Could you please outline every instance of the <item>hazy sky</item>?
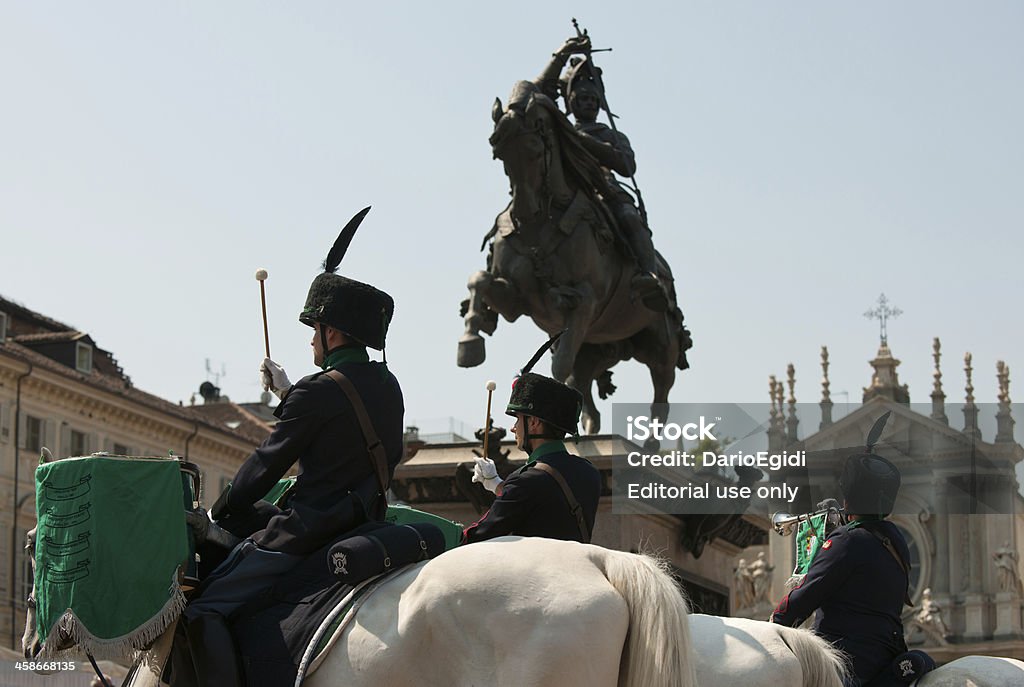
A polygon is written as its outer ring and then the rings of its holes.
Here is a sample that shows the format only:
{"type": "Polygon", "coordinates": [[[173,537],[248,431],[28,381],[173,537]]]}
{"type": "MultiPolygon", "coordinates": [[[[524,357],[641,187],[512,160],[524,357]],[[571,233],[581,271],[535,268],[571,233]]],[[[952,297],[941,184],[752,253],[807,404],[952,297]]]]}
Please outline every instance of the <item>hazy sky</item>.
{"type": "MultiPolygon", "coordinates": [[[[483,424],[486,379],[497,380],[496,410],[503,408],[512,376],[545,337],[528,319],[500,324],[483,367],[465,370],[455,365],[466,279],[485,264],[479,242],[507,201],[508,183],[488,144],[492,100],[506,98],[514,81],[535,77],[579,17],[599,48],[609,100],[636,153],[656,246],[673,265],[685,317],[694,337],[690,370],[679,375],[670,398],[678,402],[759,402],[767,399],[767,377],[796,364],[798,400],[813,403],[820,397],[819,349],[830,347],[833,401],[859,403],[878,344],[878,324],[862,317],[883,291],[904,313],[890,324],[889,341],[914,401],[927,403],[932,383],[931,338],[942,337],[945,391],[957,408],[964,394],[963,353],[974,352],[976,397],[995,401],[995,361],[1005,359],[1024,399],[1024,331],[1021,320],[1024,207],[1024,4],[1017,2],[765,2],[565,3],[121,2],[61,3],[0,1],[0,66],[4,95],[0,116],[0,295],[89,332],[100,347],[112,351],[138,388],[185,403],[206,377],[208,358],[232,400],[256,400],[263,341],[256,268],[266,267],[272,353],[294,380],[312,371],[309,329],[296,321],[310,283],[342,224],[361,206],[373,205],[340,271],[389,291],[398,303],[386,354],[405,391],[408,423],[439,432],[450,415],[475,427],[483,424]]],[[[615,368],[618,402],[648,402],[652,394],[646,370],[632,361],[615,368]]]]}

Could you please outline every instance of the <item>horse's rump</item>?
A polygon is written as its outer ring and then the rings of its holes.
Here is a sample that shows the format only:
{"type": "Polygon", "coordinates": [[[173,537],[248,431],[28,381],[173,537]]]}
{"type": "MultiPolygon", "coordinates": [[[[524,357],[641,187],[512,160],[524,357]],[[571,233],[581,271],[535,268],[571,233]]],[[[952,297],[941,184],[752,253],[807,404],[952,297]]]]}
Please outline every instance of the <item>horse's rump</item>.
{"type": "Polygon", "coordinates": [[[535,538],[508,537],[459,547],[421,567],[409,569],[388,581],[364,606],[310,681],[311,685],[367,686],[384,684],[395,687],[429,684],[517,686],[522,685],[683,687],[694,684],[685,602],[672,580],[649,558],[577,543],[535,538]]]}

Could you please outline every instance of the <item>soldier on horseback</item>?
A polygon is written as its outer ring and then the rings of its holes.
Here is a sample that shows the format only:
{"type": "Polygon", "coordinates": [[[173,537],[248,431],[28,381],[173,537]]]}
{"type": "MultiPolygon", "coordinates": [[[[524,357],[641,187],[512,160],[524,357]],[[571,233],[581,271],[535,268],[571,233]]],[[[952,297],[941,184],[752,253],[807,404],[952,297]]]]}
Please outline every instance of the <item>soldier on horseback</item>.
{"type": "Polygon", "coordinates": [[[546,96],[557,102],[559,92],[565,101],[567,110],[575,118],[575,126],[584,149],[596,158],[603,169],[606,183],[605,187],[596,189],[611,212],[638,265],[638,273],[632,278],[632,288],[647,306],[663,312],[668,306],[666,291],[657,274],[658,270],[651,233],[644,212],[635,205],[633,196],[615,175],[632,178],[636,171],[635,156],[627,137],[616,128],[597,121],[602,108],[607,109],[600,69],[589,59],[592,48],[589,36],[584,34],[569,39],[554,53],[550,62],[534,82],[546,96]],[[583,54],[583,58],[574,58],[563,76],[562,71],[572,54],[583,54]]]}
{"type": "MultiPolygon", "coordinates": [[[[322,369],[291,384],[281,368],[268,358],[260,367],[264,385],[281,398],[274,431],[240,467],[229,488],[211,509],[211,516],[230,533],[245,538],[203,583],[200,592],[184,612],[184,628],[198,686],[231,687],[245,683],[243,667],[229,622],[254,598],[265,593],[307,557],[339,536],[371,520],[382,520],[387,507],[385,491],[402,454],[404,398],[397,380],[384,363],[370,361],[366,347],[382,350],[395,305],[390,295],[374,287],[334,273],[367,209],[353,217],[324,261],[324,272],[313,280],[299,320],[314,329],[312,340],[314,363],[322,369]],[[261,500],[297,462],[296,484],[282,509],[261,500]]],[[[177,685],[190,684],[187,662],[177,661],[183,670],[174,681],[177,685]]],[[[193,517],[189,522],[205,531],[216,528],[193,517]]]]}
{"type": "Polygon", "coordinates": [[[847,457],[839,480],[847,524],[833,529],[802,580],[778,605],[771,617],[771,622],[795,627],[816,612],[814,630],[850,657],[853,670],[847,681],[847,687],[887,687],[911,682],[908,677],[917,677],[935,666],[924,652],[908,652],[901,617],[902,606],[909,603],[909,547],[899,529],[887,519],[894,508],[901,483],[900,471],[892,462],[871,452],[890,413],[886,412],[875,424],[869,434],[866,452],[847,457]]]}
{"type": "Polygon", "coordinates": [[[530,371],[535,363],[561,334],[544,344],[515,380],[505,413],[517,419],[513,427],[518,449],[530,454],[527,464],[503,481],[498,476],[493,459],[477,457],[473,479],[498,496],[489,511],[477,522],[465,529],[463,542],[470,543],[507,535],[536,536],[590,543],[601,489],[601,474],[589,461],[567,452],[563,440],[567,434],[576,434],[582,405],[582,395],[575,389],[553,379],[530,371]]]}

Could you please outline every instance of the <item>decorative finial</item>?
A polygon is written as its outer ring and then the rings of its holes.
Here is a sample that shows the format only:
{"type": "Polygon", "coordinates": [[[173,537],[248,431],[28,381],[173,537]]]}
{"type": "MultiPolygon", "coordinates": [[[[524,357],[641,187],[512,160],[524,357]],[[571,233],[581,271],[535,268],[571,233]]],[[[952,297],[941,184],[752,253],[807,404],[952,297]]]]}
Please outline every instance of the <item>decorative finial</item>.
{"type": "Polygon", "coordinates": [[[787,367],[787,382],[789,390],[789,395],[788,402],[792,410],[796,403],[795,394],[795,367],[791,362],[787,367]]]}
{"type": "Polygon", "coordinates": [[[968,351],[964,356],[966,379],[966,385],[965,389],[966,393],[966,399],[967,403],[973,405],[975,400],[973,394],[974,388],[972,382],[972,374],[973,370],[972,363],[972,354],[968,351]]]}
{"type": "Polygon", "coordinates": [[[778,419],[778,424],[780,435],[784,440],[785,436],[785,420],[784,387],[784,383],[780,381],[777,383],[776,390],[776,402],[779,408],[778,419]]]}
{"type": "Polygon", "coordinates": [[[776,388],[778,384],[775,375],[769,375],[769,393],[771,406],[770,407],[770,422],[771,426],[775,426],[776,418],[778,414],[776,403],[776,388]]]}
{"type": "Polygon", "coordinates": [[[1009,395],[1009,366],[1001,360],[997,362],[997,376],[999,392],[998,399],[1001,403],[1008,404],[1011,402],[1009,395]]]}
{"type": "Polygon", "coordinates": [[[995,441],[999,443],[1014,443],[1014,429],[1015,421],[1012,417],[1012,407],[1009,392],[1009,366],[1000,360],[997,364],[997,376],[999,392],[998,397],[999,402],[996,416],[997,424],[997,432],[995,441]]]}
{"type": "Polygon", "coordinates": [[[897,308],[890,308],[888,299],[883,292],[877,301],[878,307],[865,312],[864,316],[870,319],[878,319],[880,322],[880,342],[883,347],[887,347],[887,323],[889,318],[895,318],[902,314],[901,310],[897,308]]]}
{"type": "Polygon", "coordinates": [[[822,398],[819,404],[821,412],[821,420],[819,424],[819,431],[832,424],[832,408],[833,404],[830,398],[830,383],[828,375],[829,363],[829,356],[827,346],[821,346],[821,366],[823,371],[822,388],[822,398]]]}
{"type": "Polygon", "coordinates": [[[933,357],[935,368],[933,375],[934,381],[933,390],[931,394],[932,402],[932,410],[931,417],[936,420],[948,425],[948,419],[945,413],[944,404],[945,395],[942,389],[942,374],[940,366],[941,352],[941,343],[939,337],[933,337],[933,357]]]}
{"type": "MultiPolygon", "coordinates": [[[[965,421],[964,433],[973,440],[981,440],[981,433],[978,426],[978,418],[979,410],[975,402],[973,393],[974,389],[972,381],[972,375],[973,371],[972,362],[972,354],[968,352],[964,356],[966,379],[966,403],[963,409],[965,421]]],[[[973,504],[971,512],[974,512],[973,504]]]]}
{"type": "Polygon", "coordinates": [[[795,386],[795,367],[791,362],[787,367],[787,382],[789,390],[789,396],[788,400],[789,408],[789,413],[787,423],[787,436],[790,441],[797,441],[797,431],[798,421],[796,409],[795,386]]]}
{"type": "Polygon", "coordinates": [[[830,402],[830,383],[828,375],[829,363],[829,355],[827,346],[821,346],[821,366],[823,371],[822,390],[822,402],[830,402]]]}

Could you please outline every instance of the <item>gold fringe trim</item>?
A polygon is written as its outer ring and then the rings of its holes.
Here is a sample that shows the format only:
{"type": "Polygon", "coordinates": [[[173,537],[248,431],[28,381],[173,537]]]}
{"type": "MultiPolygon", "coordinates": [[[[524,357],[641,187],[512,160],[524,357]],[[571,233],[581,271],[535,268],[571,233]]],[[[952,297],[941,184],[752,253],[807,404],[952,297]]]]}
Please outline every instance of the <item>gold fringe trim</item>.
{"type": "Polygon", "coordinates": [[[169,591],[170,597],[158,613],[149,620],[125,635],[108,639],[97,637],[90,632],[72,609],[68,608],[50,630],[40,652],[40,658],[50,660],[71,655],[85,653],[98,660],[128,661],[135,662],[143,651],[172,626],[186,607],[186,598],[178,582],[176,570],[169,591]],[[71,638],[73,645],[62,649],[57,646],[65,636],[71,638]]]}

